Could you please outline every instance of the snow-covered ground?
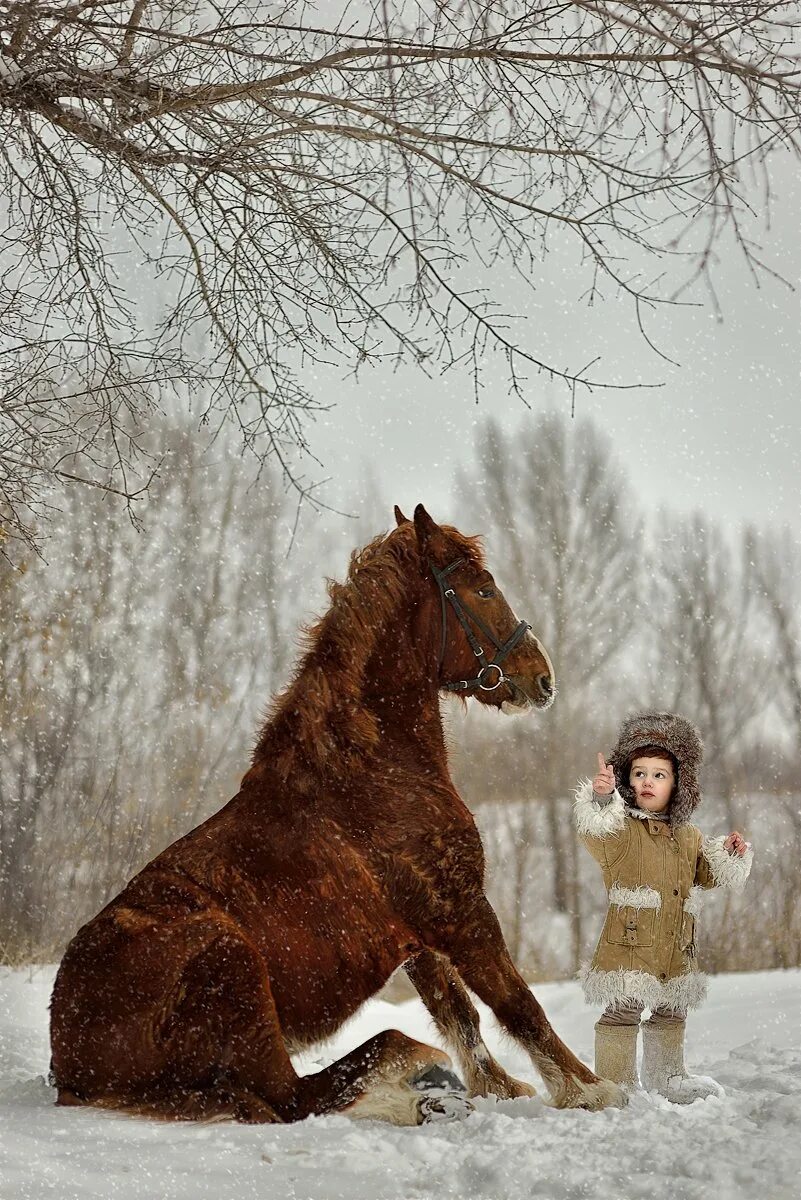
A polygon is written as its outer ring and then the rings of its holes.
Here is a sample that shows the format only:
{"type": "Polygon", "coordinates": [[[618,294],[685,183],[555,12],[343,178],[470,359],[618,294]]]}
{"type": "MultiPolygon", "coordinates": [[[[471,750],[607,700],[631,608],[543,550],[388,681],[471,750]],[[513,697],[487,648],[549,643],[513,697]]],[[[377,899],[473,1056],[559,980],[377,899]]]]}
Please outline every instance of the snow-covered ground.
{"type": "MultiPolygon", "coordinates": [[[[690,1019],[687,1065],[717,1078],[726,1094],[682,1109],[638,1092],[627,1109],[596,1113],[551,1111],[538,1099],[509,1102],[477,1101],[477,1111],[464,1122],[402,1130],[371,1121],[353,1122],[342,1116],[313,1119],[293,1126],[246,1127],[223,1123],[202,1125],[151,1122],[88,1110],[56,1108],[44,1078],[48,1067],[47,1007],[53,971],[15,972],[0,968],[0,1197],[4,1200],[68,1200],[96,1197],[132,1200],[370,1200],[454,1197],[499,1200],[520,1198],[632,1200],[700,1200],[711,1195],[717,1200],[789,1200],[801,1191],[801,970],[713,977],[707,1006],[690,1019]]],[[[300,1069],[312,1070],[383,1028],[394,1026],[420,1039],[434,1040],[427,1014],[417,1001],[396,1006],[375,1000],[317,1057],[307,1056],[300,1069]]],[[[576,983],[540,985],[536,991],[560,1034],[585,1061],[591,1061],[594,1014],[585,1007],[576,983]]],[[[535,1079],[518,1047],[501,1038],[488,1015],[483,1014],[488,1043],[515,1075],[535,1079]]]]}

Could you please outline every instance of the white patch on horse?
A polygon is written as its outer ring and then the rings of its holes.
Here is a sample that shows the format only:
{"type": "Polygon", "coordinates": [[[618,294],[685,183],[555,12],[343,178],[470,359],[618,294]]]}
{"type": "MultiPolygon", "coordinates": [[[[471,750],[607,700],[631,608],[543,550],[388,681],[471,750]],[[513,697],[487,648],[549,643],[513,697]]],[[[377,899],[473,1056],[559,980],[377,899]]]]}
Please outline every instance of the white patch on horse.
{"type": "Polygon", "coordinates": [[[344,1110],[344,1115],[354,1119],[367,1119],[382,1120],[397,1126],[417,1126],[423,1122],[424,1116],[421,1106],[422,1095],[415,1091],[404,1081],[381,1081],[373,1086],[344,1110]]]}
{"type": "Polygon", "coordinates": [[[477,1062],[483,1066],[487,1066],[491,1059],[491,1056],[484,1042],[480,1040],[474,1052],[474,1057],[477,1062]]]}
{"type": "MultiPolygon", "coordinates": [[[[545,704],[539,707],[539,711],[545,711],[550,707],[556,696],[556,690],[553,684],[555,677],[553,665],[545,648],[539,638],[538,639],[529,628],[523,637],[522,642],[533,642],[546,662],[548,672],[552,682],[552,693],[545,704]]],[[[529,712],[534,706],[534,701],[524,696],[516,701],[504,700],[500,706],[500,711],[506,716],[518,716],[529,712]]],[[[512,615],[515,622],[519,625],[520,619],[513,611],[512,615]]]]}

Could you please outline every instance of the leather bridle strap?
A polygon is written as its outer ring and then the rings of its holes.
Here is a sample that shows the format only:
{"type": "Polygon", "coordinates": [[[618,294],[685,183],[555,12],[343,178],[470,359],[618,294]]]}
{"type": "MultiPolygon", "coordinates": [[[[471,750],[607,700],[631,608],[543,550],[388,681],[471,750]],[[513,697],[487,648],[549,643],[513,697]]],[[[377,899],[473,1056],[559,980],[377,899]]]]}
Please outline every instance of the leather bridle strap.
{"type": "Polygon", "coordinates": [[[531,627],[527,622],[521,621],[506,641],[501,643],[475,612],[460,600],[454,589],[446,586],[448,576],[466,560],[460,559],[439,570],[432,562],[430,567],[439,589],[441,601],[442,627],[438,674],[442,667],[445,652],[447,631],[447,604],[451,605],[464,632],[473,653],[481,665],[476,677],[446,683],[441,686],[450,691],[463,691],[478,688],[487,691],[493,691],[509,680],[500,666],[531,627]],[[470,625],[470,620],[495,647],[496,652],[492,660],[488,661],[484,651],[470,625]],[[497,678],[494,683],[484,682],[489,671],[497,671],[497,678]]]}

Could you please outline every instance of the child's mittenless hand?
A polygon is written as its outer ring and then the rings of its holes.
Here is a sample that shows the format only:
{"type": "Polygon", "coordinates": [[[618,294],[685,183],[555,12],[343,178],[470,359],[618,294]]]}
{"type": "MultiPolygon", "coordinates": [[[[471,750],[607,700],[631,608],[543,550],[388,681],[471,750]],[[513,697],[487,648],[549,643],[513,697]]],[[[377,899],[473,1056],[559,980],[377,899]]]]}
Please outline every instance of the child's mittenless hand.
{"type": "Polygon", "coordinates": [[[598,795],[611,795],[614,791],[616,786],[615,781],[614,771],[611,765],[606,763],[603,755],[599,751],[598,756],[598,772],[592,782],[593,791],[598,795]]]}
{"type": "Polygon", "coordinates": [[[749,845],[738,831],[734,831],[728,835],[724,842],[724,848],[731,854],[735,854],[741,857],[745,854],[749,845]]]}

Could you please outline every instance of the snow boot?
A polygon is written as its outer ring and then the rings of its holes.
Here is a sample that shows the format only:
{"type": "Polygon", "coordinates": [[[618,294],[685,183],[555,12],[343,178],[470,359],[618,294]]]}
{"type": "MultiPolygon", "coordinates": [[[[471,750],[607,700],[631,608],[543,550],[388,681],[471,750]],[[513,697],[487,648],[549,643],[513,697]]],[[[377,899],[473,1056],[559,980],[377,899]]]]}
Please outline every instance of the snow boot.
{"type": "Polygon", "coordinates": [[[645,1090],[656,1092],[675,1104],[690,1104],[696,1100],[724,1094],[723,1089],[710,1077],[687,1075],[684,1063],[685,1022],[668,1025],[652,1025],[649,1020],[642,1024],[643,1040],[642,1080],[645,1090]]]}
{"type": "Polygon", "coordinates": [[[636,1055],[638,1024],[630,1025],[606,1025],[599,1022],[595,1026],[595,1073],[601,1077],[632,1088],[638,1085],[636,1065],[636,1055]]]}

